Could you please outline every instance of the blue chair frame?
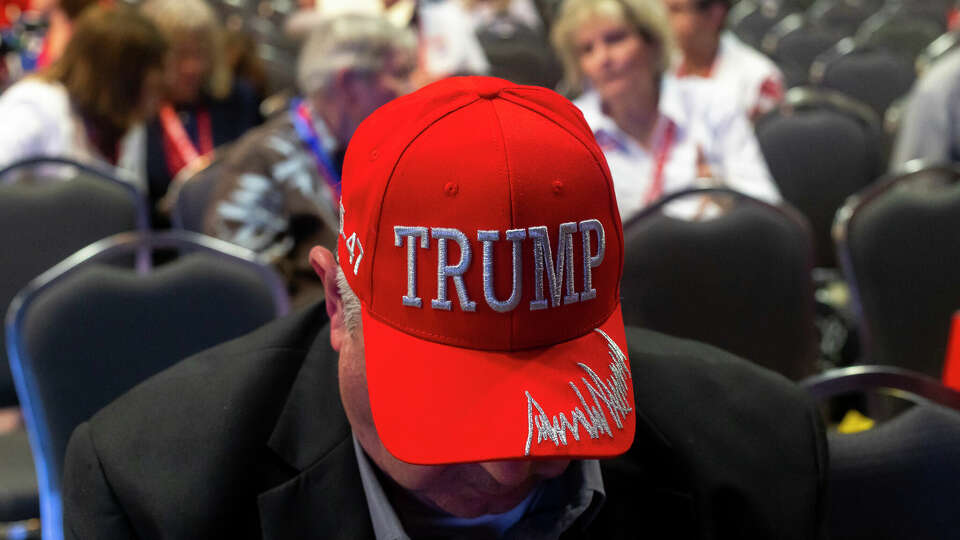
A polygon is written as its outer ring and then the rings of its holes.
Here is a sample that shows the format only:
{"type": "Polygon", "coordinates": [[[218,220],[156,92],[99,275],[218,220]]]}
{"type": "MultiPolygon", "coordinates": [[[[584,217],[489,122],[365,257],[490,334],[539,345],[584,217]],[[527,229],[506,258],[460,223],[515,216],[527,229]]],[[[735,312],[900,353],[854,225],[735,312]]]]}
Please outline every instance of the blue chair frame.
{"type": "MultiPolygon", "coordinates": [[[[35,374],[31,371],[22,340],[22,329],[29,309],[38,296],[84,265],[106,259],[119,253],[135,249],[138,253],[158,248],[184,248],[209,253],[243,263],[260,274],[271,291],[277,318],[290,312],[290,302],[283,279],[255,253],[242,247],[190,231],[165,231],[160,233],[144,233],[130,232],[117,234],[89,245],[42,274],[31,282],[15,297],[6,314],[6,331],[8,355],[16,389],[21,403],[25,423],[34,457],[40,499],[41,527],[44,540],[59,540],[63,538],[61,480],[53,476],[45,457],[51,455],[53,446],[46,428],[46,415],[43,405],[36,397],[38,393],[35,374]]],[[[140,274],[146,273],[150,269],[137,268],[140,274]]]]}

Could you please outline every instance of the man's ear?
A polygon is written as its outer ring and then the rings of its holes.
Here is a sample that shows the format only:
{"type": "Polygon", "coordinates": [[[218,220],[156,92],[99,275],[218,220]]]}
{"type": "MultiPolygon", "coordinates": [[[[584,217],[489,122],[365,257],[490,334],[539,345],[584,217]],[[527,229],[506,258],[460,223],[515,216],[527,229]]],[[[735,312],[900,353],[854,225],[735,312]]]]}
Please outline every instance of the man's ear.
{"type": "Polygon", "coordinates": [[[309,261],[322,282],[324,289],[326,308],[330,320],[331,336],[331,344],[334,350],[339,352],[344,340],[348,338],[348,331],[345,325],[344,319],[343,304],[337,284],[337,269],[339,265],[329,249],[316,245],[310,252],[309,261]]]}

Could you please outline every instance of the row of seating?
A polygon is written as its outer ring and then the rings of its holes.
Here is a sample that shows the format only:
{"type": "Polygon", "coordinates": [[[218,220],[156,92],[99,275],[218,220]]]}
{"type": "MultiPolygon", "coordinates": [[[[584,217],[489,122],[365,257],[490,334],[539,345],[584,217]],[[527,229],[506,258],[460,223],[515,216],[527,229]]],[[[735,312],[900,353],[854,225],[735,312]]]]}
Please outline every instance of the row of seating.
{"type": "MultiPolygon", "coordinates": [[[[5,251],[24,272],[33,254],[46,254],[69,239],[111,233],[98,220],[141,233],[96,243],[37,278],[10,308],[7,345],[17,376],[17,387],[23,400],[37,456],[40,487],[50,494],[44,500],[45,530],[56,530],[58,468],[71,427],[126,388],[190,352],[243,332],[286,309],[275,300],[261,317],[230,334],[213,335],[214,324],[236,321],[238,310],[228,300],[248,297],[203,279],[224,265],[200,263],[193,255],[177,260],[191,278],[177,277],[174,263],[151,272],[151,260],[142,249],[188,239],[210,251],[210,241],[178,233],[159,235],[145,232],[142,201],[127,185],[95,169],[61,160],[37,159],[0,172],[0,176],[31,170],[26,176],[47,174],[53,165],[74,167],[78,178],[43,185],[21,182],[0,188],[0,202],[8,193],[20,213],[0,212],[9,221],[3,228],[23,246],[5,251]],[[104,380],[94,368],[109,369],[115,382],[101,393],[77,390],[78,380],[104,380]],[[148,359],[156,351],[156,363],[115,368],[108,360],[148,359]],[[50,401],[70,403],[66,415],[50,414],[42,404],[50,401]],[[104,267],[92,263],[116,258],[118,249],[123,252],[114,266],[104,267]],[[140,322],[147,331],[139,334],[127,326],[140,322]],[[111,295],[99,296],[109,287],[120,288],[111,295]],[[71,400],[89,398],[91,402],[81,406],[71,400]],[[54,375],[41,384],[38,374],[54,375]],[[58,359],[69,367],[51,367],[58,359]],[[90,268],[73,274],[74,266],[90,268]]],[[[774,207],[731,191],[714,189],[673,194],[625,225],[627,261],[623,288],[625,321],[715,344],[797,379],[817,371],[811,272],[814,260],[809,226],[791,207],[774,207]],[[669,208],[689,196],[710,202],[709,222],[674,218],[669,208]]],[[[954,168],[926,168],[885,182],[854,199],[841,215],[842,246],[849,246],[841,258],[862,303],[867,337],[901,340],[899,349],[884,341],[880,349],[902,352],[883,359],[893,364],[914,365],[931,374],[941,359],[952,301],[947,297],[943,315],[927,308],[920,281],[912,292],[912,312],[898,311],[878,300],[870,305],[864,298],[898,288],[910,275],[889,276],[901,266],[881,263],[882,278],[864,278],[877,269],[875,249],[896,250],[898,240],[920,251],[911,261],[930,253],[948,259],[933,243],[949,227],[958,199],[954,168]],[[911,335],[902,320],[892,328],[869,319],[873,305],[892,320],[908,316],[919,329],[942,328],[942,337],[927,332],[911,335]],[[873,282],[879,290],[866,289],[873,282]]],[[[190,220],[188,207],[202,208],[204,187],[202,174],[184,185],[177,206],[181,226],[190,220]]],[[[934,281],[936,288],[927,294],[943,295],[950,283],[934,281]]],[[[244,252],[238,248],[220,245],[220,252],[244,252]]],[[[939,259],[936,265],[949,276],[949,266],[939,259]]],[[[53,263],[47,262],[26,276],[34,276],[53,263]]],[[[255,262],[255,256],[246,252],[240,258],[255,262]]],[[[235,282],[219,275],[214,282],[235,282]]]]}
{"type": "MultiPolygon", "coordinates": [[[[60,538],[59,517],[59,479],[66,443],[75,426],[132,386],[183,357],[245,333],[289,311],[290,303],[282,278],[252,251],[187,231],[149,232],[144,195],[101,170],[67,160],[42,158],[23,161],[0,172],[0,218],[5,242],[0,289],[4,305],[8,304],[0,393],[6,406],[20,401],[29,437],[29,447],[22,431],[0,436],[0,461],[11,467],[34,456],[36,476],[28,469],[0,476],[0,523],[18,522],[43,515],[45,538],[60,538]],[[64,174],[70,170],[71,179],[43,182],[43,176],[64,174]],[[5,175],[22,175],[18,183],[4,184],[5,175]],[[170,261],[174,250],[179,256],[170,261]]],[[[9,534],[26,534],[23,527],[9,534]]]]}
{"type": "MultiPolygon", "coordinates": [[[[954,5],[953,0],[819,0],[811,4],[796,0],[743,0],[730,12],[730,28],[743,40],[761,50],[777,63],[783,72],[788,87],[811,86],[839,91],[872,107],[880,118],[885,118],[889,109],[909,91],[918,74],[918,69],[929,64],[955,46],[958,41],[956,32],[948,32],[948,14],[954,5]]],[[[897,125],[889,125],[888,130],[895,131],[897,125]]]]}

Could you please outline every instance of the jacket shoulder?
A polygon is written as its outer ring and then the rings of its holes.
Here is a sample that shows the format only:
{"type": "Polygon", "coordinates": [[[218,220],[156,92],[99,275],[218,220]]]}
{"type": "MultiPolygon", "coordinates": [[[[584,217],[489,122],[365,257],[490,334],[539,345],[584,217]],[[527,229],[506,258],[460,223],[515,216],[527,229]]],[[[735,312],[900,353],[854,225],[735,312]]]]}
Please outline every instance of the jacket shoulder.
{"type": "Polygon", "coordinates": [[[816,538],[822,526],[827,459],[825,437],[818,411],[800,387],[780,375],[714,347],[637,328],[627,328],[627,339],[634,384],[637,421],[637,439],[625,458],[630,463],[660,461],[658,474],[681,491],[689,491],[703,520],[733,528],[726,537],[749,538],[775,537],[790,538],[816,538]]]}
{"type": "MultiPolygon", "coordinates": [[[[213,514],[240,512],[246,517],[226,518],[239,522],[256,517],[256,492],[285,478],[289,471],[286,464],[267,451],[267,443],[292,386],[308,355],[323,354],[321,361],[331,365],[329,386],[336,388],[336,357],[330,349],[323,303],[274,322],[247,335],[192,356],[146,380],[94,415],[74,433],[80,453],[93,454],[111,491],[127,512],[141,516],[165,516],[164,526],[184,527],[217,522],[213,514]],[[193,494],[185,500],[183,494],[193,494]]],[[[68,455],[66,468],[79,457],[68,455]]]]}

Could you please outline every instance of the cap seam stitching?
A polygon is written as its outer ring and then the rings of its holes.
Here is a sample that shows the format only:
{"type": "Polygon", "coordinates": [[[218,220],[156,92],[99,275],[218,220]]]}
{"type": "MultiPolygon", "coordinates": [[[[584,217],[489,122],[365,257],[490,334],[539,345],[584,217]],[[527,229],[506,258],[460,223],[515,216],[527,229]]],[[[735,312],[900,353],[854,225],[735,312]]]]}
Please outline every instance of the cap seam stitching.
{"type": "MultiPolygon", "coordinates": [[[[477,96],[469,101],[446,112],[440,116],[434,119],[421,128],[404,146],[402,150],[397,156],[391,168],[378,205],[378,209],[376,221],[374,225],[374,230],[378,240],[374,244],[375,251],[379,240],[379,229],[382,222],[382,215],[384,207],[384,202],[400,162],[413,143],[427,130],[438,122],[451,114],[479,101],[481,98],[477,96]]],[[[373,304],[375,281],[373,278],[378,257],[374,257],[371,264],[369,281],[370,285],[370,304],[373,304]]]]}
{"type": "MultiPolygon", "coordinates": [[[[508,193],[510,208],[510,229],[514,229],[516,222],[516,209],[514,203],[515,198],[513,192],[514,186],[508,148],[501,118],[497,110],[493,100],[490,100],[490,104],[499,129],[500,138],[504,154],[504,158],[508,182],[508,193]]],[[[515,318],[513,313],[510,314],[509,337],[510,348],[515,344],[515,337],[514,328],[515,318]]]]}
{"type": "MultiPolygon", "coordinates": [[[[575,138],[590,154],[593,158],[595,163],[603,174],[609,185],[611,192],[614,190],[612,175],[608,176],[603,166],[596,153],[575,133],[566,126],[545,114],[541,111],[526,104],[517,99],[509,99],[520,97],[508,94],[503,96],[504,99],[518,106],[528,110],[540,116],[559,127],[575,138]]],[[[619,257],[619,273],[622,279],[624,260],[623,249],[621,247],[619,257]]],[[[621,227],[616,230],[620,244],[620,246],[624,246],[624,240],[621,220],[621,227]]],[[[620,283],[619,279],[615,285],[616,289],[615,294],[619,305],[620,293],[620,283]]],[[[612,202],[608,202],[612,210],[611,215],[615,212],[619,217],[619,210],[612,202]]]]}

